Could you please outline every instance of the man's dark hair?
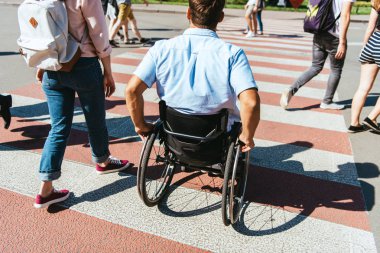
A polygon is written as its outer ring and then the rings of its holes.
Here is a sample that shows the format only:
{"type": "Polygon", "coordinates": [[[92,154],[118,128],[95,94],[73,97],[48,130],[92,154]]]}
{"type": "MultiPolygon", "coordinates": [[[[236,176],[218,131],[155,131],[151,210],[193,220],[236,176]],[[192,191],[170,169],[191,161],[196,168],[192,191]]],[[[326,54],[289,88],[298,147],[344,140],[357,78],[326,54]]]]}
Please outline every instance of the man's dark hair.
{"type": "Polygon", "coordinates": [[[225,0],[189,0],[189,6],[191,13],[191,20],[193,24],[201,28],[215,28],[219,21],[225,4],[225,0]]]}

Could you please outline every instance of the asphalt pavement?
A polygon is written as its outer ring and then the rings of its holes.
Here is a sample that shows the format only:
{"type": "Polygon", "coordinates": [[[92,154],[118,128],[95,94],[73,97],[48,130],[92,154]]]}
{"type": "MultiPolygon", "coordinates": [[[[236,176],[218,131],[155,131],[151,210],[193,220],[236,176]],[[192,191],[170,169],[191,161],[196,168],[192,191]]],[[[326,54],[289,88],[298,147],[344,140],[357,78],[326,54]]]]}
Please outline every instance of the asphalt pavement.
{"type": "MultiPolygon", "coordinates": [[[[289,112],[282,111],[278,106],[279,95],[310,63],[311,37],[301,31],[303,13],[263,12],[266,36],[247,40],[240,34],[244,24],[238,10],[226,10],[227,15],[218,32],[222,38],[240,46],[247,52],[263,100],[263,119],[258,132],[254,166],[253,190],[248,197],[251,202],[245,213],[243,224],[235,229],[220,226],[219,196],[189,185],[200,185],[189,178],[189,184],[180,185],[159,208],[146,209],[136,195],[135,178],[132,172],[100,178],[93,175],[82,116],[78,114],[65,161],[64,176],[57,185],[73,188],[75,196],[56,209],[50,210],[53,214],[32,210],[32,198],[38,186],[34,171],[37,166],[43,142],[48,130],[47,110],[43,95],[34,83],[34,70],[26,68],[15,43],[18,33],[16,14],[17,1],[7,1],[12,4],[0,5],[2,20],[0,63],[0,92],[10,92],[15,97],[14,118],[10,131],[0,130],[1,195],[17,200],[17,207],[11,203],[2,209],[0,235],[7,240],[0,240],[0,252],[44,252],[49,246],[52,251],[93,251],[95,245],[104,252],[108,241],[111,251],[148,251],[167,252],[169,247],[178,251],[199,251],[204,250],[230,252],[251,251],[286,251],[376,252],[373,236],[378,246],[380,233],[379,180],[380,152],[378,148],[380,137],[370,132],[351,135],[345,133],[350,113],[349,109],[339,112],[322,112],[316,107],[322,95],[329,69],[327,64],[323,73],[300,92],[289,112]],[[47,223],[36,227],[35,219],[51,219],[64,232],[66,221],[78,238],[70,244],[71,236],[59,234],[69,242],[61,244],[56,236],[52,243],[33,244],[35,251],[25,245],[45,236],[43,229],[52,232],[47,223]],[[87,239],[92,228],[107,231],[113,238],[104,238],[104,244],[87,239]],[[161,245],[156,250],[146,245],[161,245]],[[120,241],[132,247],[120,247],[120,241]],[[91,224],[84,228],[75,224],[91,224]],[[23,221],[25,227],[16,227],[23,221]],[[205,228],[204,223],[211,229],[212,233],[205,228]],[[35,236],[27,226],[33,227],[35,236]],[[25,238],[24,243],[16,238],[25,238]]],[[[127,141],[135,135],[123,102],[123,88],[133,70],[146,52],[147,47],[123,45],[113,51],[113,70],[119,88],[107,105],[107,115],[113,152],[119,156],[127,156],[137,164],[140,142],[127,141]]],[[[184,16],[185,8],[161,5],[135,5],[136,15],[142,35],[156,40],[170,38],[179,34],[189,25],[184,16]]],[[[355,16],[349,31],[349,45],[346,63],[336,99],[348,106],[359,82],[360,65],[357,61],[366,24],[366,16],[355,16]]],[[[151,116],[157,115],[154,104],[158,100],[153,91],[144,96],[148,102],[146,109],[151,116]]],[[[374,104],[380,91],[376,83],[363,111],[363,118],[374,104]]],[[[203,182],[216,183],[202,177],[203,182]]]]}

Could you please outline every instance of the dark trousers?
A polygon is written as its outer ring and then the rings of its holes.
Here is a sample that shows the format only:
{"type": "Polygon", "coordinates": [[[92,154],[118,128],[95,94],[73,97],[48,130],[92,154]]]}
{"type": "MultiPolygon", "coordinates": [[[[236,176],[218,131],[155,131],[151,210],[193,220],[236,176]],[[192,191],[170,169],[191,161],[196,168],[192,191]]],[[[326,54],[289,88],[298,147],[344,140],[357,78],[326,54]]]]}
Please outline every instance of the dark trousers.
{"type": "Polygon", "coordinates": [[[313,41],[313,45],[312,66],[298,78],[290,88],[293,95],[304,85],[321,72],[321,71],[328,56],[329,57],[330,63],[330,67],[331,71],[327,83],[327,87],[323,101],[323,103],[330,104],[332,101],[335,93],[339,83],[341,76],[342,71],[344,64],[345,58],[339,60],[334,57],[337,51],[340,39],[328,33],[318,34],[314,35],[313,41]]]}
{"type": "Polygon", "coordinates": [[[105,16],[107,12],[107,10],[109,0],[101,0],[104,13],[105,16]]]}
{"type": "Polygon", "coordinates": [[[257,11],[257,15],[256,15],[259,26],[260,33],[261,32],[263,32],[263,28],[262,17],[262,10],[258,10],[260,11],[257,11]]]}

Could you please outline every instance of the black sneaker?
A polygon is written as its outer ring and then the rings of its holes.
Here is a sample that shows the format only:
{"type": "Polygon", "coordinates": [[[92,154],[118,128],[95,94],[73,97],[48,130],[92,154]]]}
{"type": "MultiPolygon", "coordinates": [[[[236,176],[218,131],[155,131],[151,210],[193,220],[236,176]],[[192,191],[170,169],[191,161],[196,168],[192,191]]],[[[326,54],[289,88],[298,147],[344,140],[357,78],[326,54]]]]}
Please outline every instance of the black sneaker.
{"type": "Polygon", "coordinates": [[[140,39],[139,40],[140,43],[145,43],[149,41],[149,39],[144,38],[142,38],[140,39]]]}
{"type": "Polygon", "coordinates": [[[10,107],[12,107],[12,99],[11,95],[5,95],[7,96],[0,95],[0,115],[3,119],[4,121],[4,128],[7,129],[9,128],[11,122],[11,118],[10,107]]]}
{"type": "Polygon", "coordinates": [[[119,47],[118,43],[114,40],[109,40],[109,44],[113,47],[118,48],[119,47]]]}
{"type": "Polygon", "coordinates": [[[135,44],[135,41],[130,39],[126,41],[125,40],[124,44],[129,45],[135,44]]]}
{"type": "Polygon", "coordinates": [[[354,126],[350,125],[347,131],[350,133],[355,133],[362,132],[368,130],[364,125],[354,126]]]}
{"type": "Polygon", "coordinates": [[[124,40],[124,36],[121,31],[120,29],[117,33],[118,37],[119,35],[120,40],[124,40]]]}
{"type": "Polygon", "coordinates": [[[380,133],[380,127],[370,119],[367,116],[364,120],[363,124],[364,124],[370,128],[372,130],[378,133],[380,133]]]}

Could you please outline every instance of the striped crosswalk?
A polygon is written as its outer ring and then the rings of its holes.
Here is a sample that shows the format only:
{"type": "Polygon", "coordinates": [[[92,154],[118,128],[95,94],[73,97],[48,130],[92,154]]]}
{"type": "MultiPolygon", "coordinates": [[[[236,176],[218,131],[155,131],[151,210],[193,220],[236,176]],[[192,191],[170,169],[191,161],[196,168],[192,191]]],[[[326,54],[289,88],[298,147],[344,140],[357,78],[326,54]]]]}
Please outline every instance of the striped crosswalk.
{"type": "MultiPolygon", "coordinates": [[[[75,108],[73,128],[65,156],[62,177],[55,186],[68,188],[75,194],[64,203],[72,216],[77,216],[77,222],[87,222],[95,227],[100,222],[102,227],[114,232],[109,251],[152,251],[199,252],[204,251],[227,252],[292,252],[296,251],[325,252],[376,252],[376,248],[356,171],[355,163],[342,114],[337,111],[326,111],[319,108],[329,71],[327,64],[319,76],[298,92],[292,101],[288,111],[284,111],[279,105],[280,94],[304,71],[310,66],[312,37],[303,33],[299,22],[289,20],[285,27],[281,20],[269,20],[265,22],[265,35],[249,39],[245,38],[240,31],[245,26],[242,18],[229,18],[219,26],[218,34],[222,39],[242,47],[247,55],[260,90],[262,119],[256,134],[256,147],[252,152],[252,161],[246,198],[247,202],[240,222],[234,227],[224,227],[221,221],[220,207],[221,198],[219,192],[221,181],[206,175],[181,173],[175,176],[173,189],[161,205],[151,208],[144,206],[136,191],[136,167],[126,173],[112,174],[100,177],[95,174],[91,161],[85,120],[78,100],[75,108]],[[128,243],[136,242],[135,246],[119,246],[117,242],[126,242],[125,236],[132,236],[128,243]],[[158,246],[148,248],[142,244],[158,246]]],[[[43,92],[37,85],[32,84],[11,92],[14,100],[12,131],[0,130],[0,164],[10,165],[0,171],[0,189],[0,195],[15,196],[29,204],[22,207],[32,209],[32,198],[40,185],[35,176],[50,120],[43,92]]],[[[112,60],[112,67],[117,86],[114,96],[107,100],[107,124],[110,136],[110,148],[113,155],[122,158],[127,158],[137,165],[142,144],[136,134],[124,102],[124,87],[146,52],[147,48],[140,48],[119,55],[112,60]]],[[[146,117],[150,120],[156,119],[158,114],[158,97],[154,87],[144,93],[146,117]]],[[[74,247],[59,245],[63,251],[81,251],[74,247]]],[[[37,218],[43,214],[31,210],[37,218]]],[[[19,215],[26,215],[22,209],[19,215]]]]}

